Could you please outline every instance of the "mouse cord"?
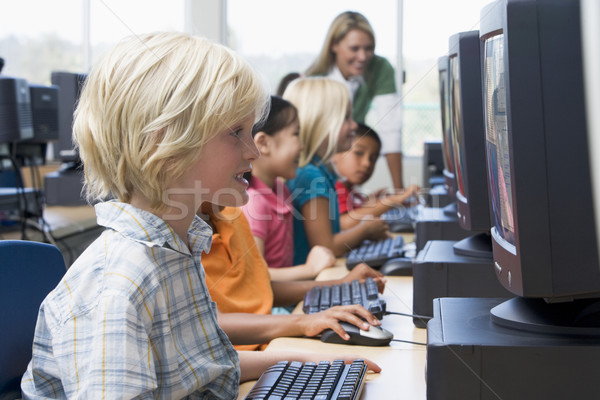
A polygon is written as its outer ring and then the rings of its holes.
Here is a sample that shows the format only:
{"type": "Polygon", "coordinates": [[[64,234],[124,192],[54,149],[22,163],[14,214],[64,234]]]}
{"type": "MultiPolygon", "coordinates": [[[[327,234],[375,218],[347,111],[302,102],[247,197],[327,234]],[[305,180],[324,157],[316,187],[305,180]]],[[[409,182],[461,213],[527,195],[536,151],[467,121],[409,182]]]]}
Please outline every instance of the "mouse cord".
{"type": "Polygon", "coordinates": [[[416,314],[412,314],[397,312],[386,311],[384,315],[396,315],[409,317],[422,319],[427,321],[431,319],[433,318],[430,316],[420,315],[416,314]]]}
{"type": "Polygon", "coordinates": [[[398,339],[393,339],[390,341],[397,342],[406,343],[410,344],[426,346],[427,344],[422,342],[418,342],[406,340],[398,339]]]}

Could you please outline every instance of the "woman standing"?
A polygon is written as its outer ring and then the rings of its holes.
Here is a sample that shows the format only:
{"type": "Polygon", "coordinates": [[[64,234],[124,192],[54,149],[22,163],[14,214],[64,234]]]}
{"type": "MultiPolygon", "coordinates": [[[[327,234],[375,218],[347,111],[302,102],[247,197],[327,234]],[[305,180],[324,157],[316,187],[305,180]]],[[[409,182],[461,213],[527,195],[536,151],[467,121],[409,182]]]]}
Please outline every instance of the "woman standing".
{"type": "Polygon", "coordinates": [[[388,60],[375,54],[375,37],[373,29],[367,19],[358,12],[346,11],[336,17],[329,28],[325,41],[318,57],[306,71],[306,76],[324,76],[344,82],[352,94],[353,108],[353,120],[364,124],[368,111],[374,112],[375,121],[370,121],[372,126],[378,131],[383,143],[382,149],[386,157],[393,185],[397,189],[403,188],[402,171],[402,139],[401,135],[402,121],[400,98],[397,93],[394,69],[388,60]]]}

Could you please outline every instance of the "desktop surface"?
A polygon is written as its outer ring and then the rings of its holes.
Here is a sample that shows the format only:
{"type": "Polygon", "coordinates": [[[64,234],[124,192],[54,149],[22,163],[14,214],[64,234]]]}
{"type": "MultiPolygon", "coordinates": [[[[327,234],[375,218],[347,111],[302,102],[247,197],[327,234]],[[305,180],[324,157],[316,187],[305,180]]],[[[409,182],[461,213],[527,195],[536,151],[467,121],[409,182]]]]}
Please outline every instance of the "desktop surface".
{"type": "MultiPolygon", "coordinates": [[[[370,358],[383,368],[380,374],[367,373],[361,399],[366,400],[397,399],[424,400],[426,395],[425,378],[425,368],[426,350],[425,346],[393,341],[387,346],[372,346],[344,345],[324,343],[318,338],[289,338],[285,337],[276,339],[270,342],[265,351],[279,352],[283,351],[314,352],[325,354],[342,354],[370,358]]],[[[412,313],[412,277],[387,277],[387,283],[383,295],[386,300],[388,311],[406,313],[412,313]]],[[[398,339],[426,343],[427,339],[427,334],[426,330],[415,328],[410,317],[395,315],[386,315],[382,320],[382,327],[394,334],[394,339],[398,339]]],[[[336,279],[348,273],[343,259],[338,259],[337,265],[321,272],[317,279],[322,280],[336,279]]],[[[252,387],[256,381],[252,381],[241,384],[238,399],[243,399],[252,387]]],[[[302,303],[294,309],[294,313],[302,313],[302,303]]]]}

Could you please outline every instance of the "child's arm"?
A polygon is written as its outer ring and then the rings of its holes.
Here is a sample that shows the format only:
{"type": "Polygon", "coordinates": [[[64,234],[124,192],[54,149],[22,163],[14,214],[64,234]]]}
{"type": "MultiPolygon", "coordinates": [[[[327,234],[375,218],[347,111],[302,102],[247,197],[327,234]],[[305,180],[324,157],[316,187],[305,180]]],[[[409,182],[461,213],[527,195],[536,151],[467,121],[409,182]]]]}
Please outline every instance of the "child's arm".
{"type": "Polygon", "coordinates": [[[384,276],[380,272],[373,269],[366,264],[362,263],[353,268],[345,277],[340,279],[317,281],[313,280],[295,281],[271,281],[271,285],[273,290],[274,302],[274,306],[287,306],[294,305],[303,299],[305,294],[314,286],[328,286],[354,280],[363,280],[368,277],[372,277],[377,284],[380,292],[383,292],[386,280],[384,276]]]}
{"type": "Polygon", "coordinates": [[[373,200],[367,202],[361,207],[356,208],[342,215],[340,220],[341,228],[344,229],[348,229],[359,224],[362,219],[367,216],[373,216],[378,217],[393,208],[403,206],[405,201],[409,199],[412,196],[417,194],[420,189],[417,185],[412,185],[395,193],[382,196],[372,196],[373,200]]]}
{"type": "Polygon", "coordinates": [[[378,326],[382,323],[362,306],[356,305],[330,307],[332,308],[313,314],[262,315],[250,313],[218,313],[218,319],[219,325],[226,333],[234,345],[266,343],[273,339],[280,337],[287,337],[316,336],[326,329],[332,329],[342,337],[347,336],[339,322],[344,321],[357,326],[362,329],[369,330],[369,324],[378,326]]]}
{"type": "Polygon", "coordinates": [[[389,236],[388,225],[383,221],[379,219],[364,219],[357,225],[349,229],[343,230],[336,234],[332,234],[329,212],[329,200],[324,197],[317,197],[308,201],[302,206],[301,213],[304,219],[304,226],[310,246],[321,245],[331,249],[335,256],[339,257],[346,253],[347,251],[360,245],[366,239],[377,240],[385,238],[389,236]]]}
{"type": "Polygon", "coordinates": [[[362,359],[366,362],[368,369],[376,373],[381,372],[381,368],[374,362],[359,355],[350,356],[346,355],[324,354],[316,353],[281,352],[249,351],[238,351],[240,362],[241,373],[240,382],[258,379],[263,372],[269,367],[281,361],[317,362],[327,360],[331,361],[337,359],[343,359],[345,363],[349,363],[356,359],[362,359]]]}
{"type": "Polygon", "coordinates": [[[314,246],[311,249],[307,257],[306,263],[295,266],[280,268],[269,268],[270,276],[272,281],[293,281],[309,279],[313,279],[324,269],[335,265],[336,260],[331,250],[322,246],[314,246]]]}

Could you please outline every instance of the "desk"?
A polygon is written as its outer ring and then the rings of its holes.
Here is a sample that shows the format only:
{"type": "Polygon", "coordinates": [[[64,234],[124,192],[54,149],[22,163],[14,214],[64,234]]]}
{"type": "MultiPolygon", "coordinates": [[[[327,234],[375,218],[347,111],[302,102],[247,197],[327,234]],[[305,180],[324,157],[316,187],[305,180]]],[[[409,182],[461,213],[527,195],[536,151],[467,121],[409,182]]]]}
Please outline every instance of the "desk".
{"type": "MultiPolygon", "coordinates": [[[[426,398],[425,375],[426,346],[394,342],[384,347],[339,345],[322,343],[319,339],[301,338],[279,338],[270,342],[265,351],[286,351],[336,353],[361,356],[372,360],[382,367],[382,372],[378,374],[369,373],[364,387],[362,400],[378,400],[399,399],[422,400],[426,398]]],[[[412,277],[387,277],[387,284],[383,295],[387,303],[387,310],[397,312],[412,313],[412,277]]],[[[414,328],[412,318],[396,315],[387,315],[382,320],[382,327],[393,332],[395,338],[425,343],[427,333],[425,329],[414,328]]],[[[318,276],[318,280],[336,279],[348,273],[342,258],[335,267],[325,270],[318,276]]],[[[243,399],[253,386],[255,381],[243,383],[240,387],[240,393],[237,399],[243,399]]],[[[301,304],[296,307],[294,313],[301,312],[301,304]]]]}
{"type": "MultiPolygon", "coordinates": [[[[43,215],[46,226],[38,226],[37,230],[33,229],[27,229],[27,235],[30,240],[41,241],[50,241],[60,249],[65,259],[66,266],[69,267],[72,263],[90,243],[98,237],[104,228],[97,225],[94,207],[85,205],[83,206],[48,206],[44,208],[43,215]],[[42,229],[51,235],[45,235],[38,229],[42,229]]],[[[0,239],[21,239],[20,223],[12,231],[2,232],[0,239]]]]}

